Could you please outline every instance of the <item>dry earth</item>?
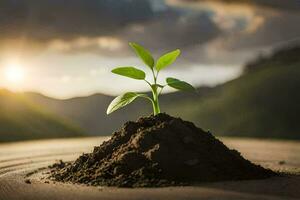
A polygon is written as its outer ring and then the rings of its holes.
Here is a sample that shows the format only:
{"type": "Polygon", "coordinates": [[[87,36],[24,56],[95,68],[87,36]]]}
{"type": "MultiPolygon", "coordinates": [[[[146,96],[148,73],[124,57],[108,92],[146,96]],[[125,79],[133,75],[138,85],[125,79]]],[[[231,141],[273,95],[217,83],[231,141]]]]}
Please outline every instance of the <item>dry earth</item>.
{"type": "Polygon", "coordinates": [[[235,138],[220,138],[225,144],[240,151],[246,158],[258,164],[271,169],[288,173],[290,175],[262,180],[240,181],[232,181],[212,183],[207,183],[195,186],[183,187],[147,188],[134,189],[99,187],[90,187],[79,185],[64,184],[49,182],[43,178],[47,172],[44,168],[58,160],[70,161],[75,159],[84,152],[90,152],[94,146],[98,145],[107,138],[102,137],[98,138],[47,140],[0,144],[0,200],[7,200],[22,199],[26,200],[41,199],[68,199],[72,200],[81,199],[129,199],[133,200],[144,199],[227,199],[233,200],[236,199],[300,199],[300,142],[268,140],[241,139],[235,138]]]}

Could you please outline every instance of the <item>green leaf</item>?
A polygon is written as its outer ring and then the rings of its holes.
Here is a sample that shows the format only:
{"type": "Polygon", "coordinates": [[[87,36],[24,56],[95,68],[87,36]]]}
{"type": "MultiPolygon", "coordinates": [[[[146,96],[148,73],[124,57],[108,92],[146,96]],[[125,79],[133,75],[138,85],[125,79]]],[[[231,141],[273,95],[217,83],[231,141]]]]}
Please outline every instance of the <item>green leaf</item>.
{"type": "Polygon", "coordinates": [[[195,88],[190,84],[184,81],[181,81],[181,80],[169,77],[169,78],[166,79],[166,81],[168,85],[169,86],[178,90],[182,90],[187,91],[195,90],[195,88]]]}
{"type": "Polygon", "coordinates": [[[156,66],[157,71],[159,71],[164,68],[167,67],[167,66],[172,64],[180,54],[180,50],[178,49],[176,50],[175,50],[171,52],[165,54],[158,59],[156,66]]]}
{"type": "Polygon", "coordinates": [[[145,95],[143,94],[139,94],[132,92],[128,92],[126,93],[121,95],[115,98],[110,104],[107,109],[107,114],[109,114],[129,104],[134,101],[137,97],[145,97],[145,95]]]}
{"type": "Polygon", "coordinates": [[[124,76],[131,78],[140,80],[144,80],[146,76],[145,72],[134,67],[118,67],[120,68],[116,68],[111,71],[113,73],[124,76]]]}
{"type": "Polygon", "coordinates": [[[143,61],[149,68],[150,66],[150,69],[153,69],[154,65],[154,60],[150,52],[140,45],[136,43],[129,43],[129,45],[133,48],[135,52],[143,61]]]}

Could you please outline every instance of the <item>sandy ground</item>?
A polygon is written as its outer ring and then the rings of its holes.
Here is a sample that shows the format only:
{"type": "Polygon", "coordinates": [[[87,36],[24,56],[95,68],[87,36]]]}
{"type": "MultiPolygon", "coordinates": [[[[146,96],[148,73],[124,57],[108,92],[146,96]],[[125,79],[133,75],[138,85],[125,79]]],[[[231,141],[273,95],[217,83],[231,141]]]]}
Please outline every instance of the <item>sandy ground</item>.
{"type": "Polygon", "coordinates": [[[94,146],[98,145],[104,140],[109,138],[96,138],[72,139],[50,140],[0,144],[0,200],[25,200],[44,199],[46,200],[65,199],[75,200],[80,199],[109,199],[113,200],[124,199],[136,200],[141,199],[211,199],[226,199],[230,200],[239,199],[300,199],[300,142],[282,141],[262,140],[227,138],[221,138],[229,147],[237,149],[247,158],[254,162],[275,170],[289,173],[290,175],[261,180],[209,183],[204,183],[196,186],[182,187],[151,188],[133,189],[98,187],[90,187],[79,185],[65,184],[49,182],[46,180],[41,180],[47,170],[42,169],[60,159],[67,161],[74,160],[76,157],[84,152],[90,152],[94,146]],[[29,176],[26,175],[32,172],[36,172],[29,176]],[[30,184],[24,182],[30,179],[30,184]]]}

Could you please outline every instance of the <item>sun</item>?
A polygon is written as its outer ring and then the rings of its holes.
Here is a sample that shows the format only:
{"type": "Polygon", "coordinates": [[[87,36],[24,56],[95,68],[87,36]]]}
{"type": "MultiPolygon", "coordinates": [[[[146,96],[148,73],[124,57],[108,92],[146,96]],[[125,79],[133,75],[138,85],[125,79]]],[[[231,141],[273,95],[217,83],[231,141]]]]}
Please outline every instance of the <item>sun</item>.
{"type": "Polygon", "coordinates": [[[4,74],[6,79],[11,82],[16,83],[23,81],[24,77],[25,74],[24,69],[20,64],[16,63],[10,63],[5,67],[4,74]]]}

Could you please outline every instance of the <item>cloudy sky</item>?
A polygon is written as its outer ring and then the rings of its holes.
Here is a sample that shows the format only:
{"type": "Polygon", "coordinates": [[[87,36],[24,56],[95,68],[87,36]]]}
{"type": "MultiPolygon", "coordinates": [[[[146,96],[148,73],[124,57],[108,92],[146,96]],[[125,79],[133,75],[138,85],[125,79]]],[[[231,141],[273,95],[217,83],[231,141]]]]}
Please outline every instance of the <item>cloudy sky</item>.
{"type": "Polygon", "coordinates": [[[300,0],[171,0],[40,0],[0,0],[0,87],[18,91],[37,91],[50,96],[61,98],[86,95],[98,92],[110,94],[117,94],[126,90],[145,90],[147,86],[142,82],[128,80],[111,74],[110,70],[116,66],[129,65],[134,65],[147,70],[137,58],[129,47],[127,42],[136,42],[145,46],[157,57],[163,53],[178,48],[182,49],[182,54],[176,64],[161,74],[161,80],[168,75],[177,77],[197,85],[215,85],[226,81],[238,76],[242,70],[242,66],[248,61],[261,54],[268,53],[271,49],[290,44],[294,44],[300,42],[300,0]]]}

